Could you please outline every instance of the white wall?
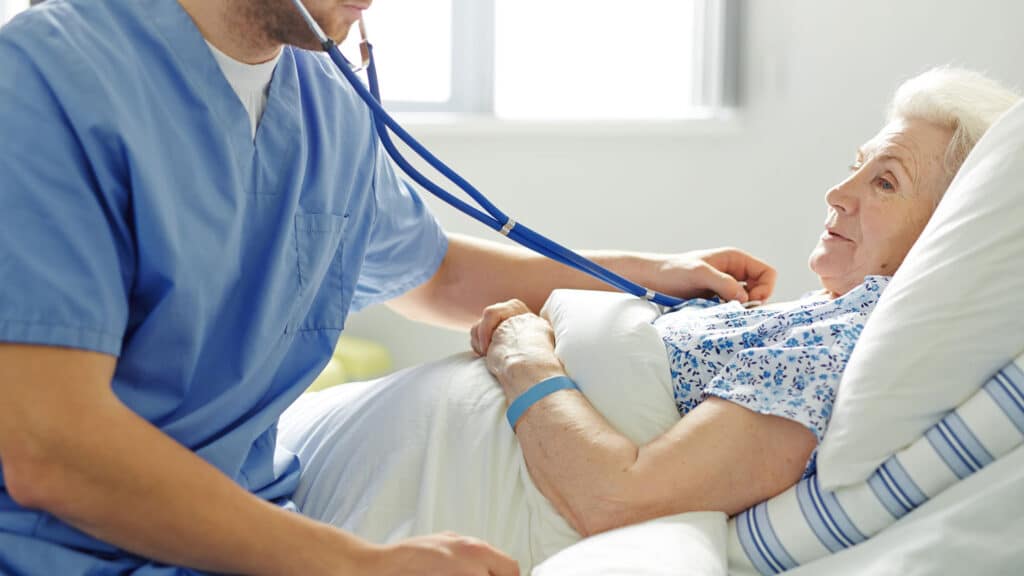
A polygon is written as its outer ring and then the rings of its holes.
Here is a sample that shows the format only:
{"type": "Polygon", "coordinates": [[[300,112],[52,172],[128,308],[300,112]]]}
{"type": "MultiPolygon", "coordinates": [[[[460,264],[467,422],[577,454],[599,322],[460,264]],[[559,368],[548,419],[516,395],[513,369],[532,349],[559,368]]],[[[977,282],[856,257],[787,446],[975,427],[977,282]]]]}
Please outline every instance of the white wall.
{"type": "MultiPolygon", "coordinates": [[[[742,77],[743,106],[737,119],[710,126],[538,129],[423,127],[412,131],[512,215],[569,246],[671,251],[731,244],[745,248],[773,263],[781,273],[775,299],[791,298],[816,286],[816,279],[806,268],[806,257],[821,230],[825,215],[824,192],[846,175],[856,147],[879,129],[888,97],[903,79],[936,65],[951,63],[984,71],[1008,84],[1024,87],[1024,32],[1024,3],[1014,0],[747,0],[745,7],[742,77]]],[[[467,349],[468,336],[409,323],[379,306],[351,316],[347,333],[383,341],[393,352],[397,368],[467,349]]],[[[490,237],[490,231],[435,202],[435,212],[449,230],[490,237]]],[[[615,80],[629,79],[629,70],[615,70],[615,80]]]]}

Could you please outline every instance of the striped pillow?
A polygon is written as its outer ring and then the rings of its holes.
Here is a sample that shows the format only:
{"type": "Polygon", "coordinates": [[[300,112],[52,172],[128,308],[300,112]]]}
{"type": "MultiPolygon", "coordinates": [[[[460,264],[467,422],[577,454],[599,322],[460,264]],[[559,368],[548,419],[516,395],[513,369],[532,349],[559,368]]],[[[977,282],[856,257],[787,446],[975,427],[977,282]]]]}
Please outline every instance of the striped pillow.
{"type": "Polygon", "coordinates": [[[977,392],[907,448],[890,457],[863,483],[830,491],[821,489],[815,476],[808,477],[784,493],[734,516],[729,525],[729,564],[731,572],[755,571],[764,575],[780,573],[860,543],[881,531],[945,489],[1013,450],[1024,441],[1024,359],[1023,355],[998,372],[977,392]]]}

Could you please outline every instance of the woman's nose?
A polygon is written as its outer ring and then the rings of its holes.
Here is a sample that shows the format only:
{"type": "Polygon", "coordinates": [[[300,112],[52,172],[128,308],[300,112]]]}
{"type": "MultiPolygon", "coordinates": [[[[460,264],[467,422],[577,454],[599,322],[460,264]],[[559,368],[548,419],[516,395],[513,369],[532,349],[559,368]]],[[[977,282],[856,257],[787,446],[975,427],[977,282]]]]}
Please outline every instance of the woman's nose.
{"type": "Polygon", "coordinates": [[[851,177],[830,189],[826,194],[826,200],[827,204],[842,213],[850,213],[855,211],[856,207],[856,195],[854,191],[854,178],[851,177]]]}

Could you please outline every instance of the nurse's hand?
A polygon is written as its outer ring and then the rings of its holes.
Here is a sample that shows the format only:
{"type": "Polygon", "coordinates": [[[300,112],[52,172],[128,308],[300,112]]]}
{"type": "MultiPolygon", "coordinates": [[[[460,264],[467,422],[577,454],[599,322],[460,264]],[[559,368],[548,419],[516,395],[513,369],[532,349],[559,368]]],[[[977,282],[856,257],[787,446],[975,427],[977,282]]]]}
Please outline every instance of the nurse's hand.
{"type": "Polygon", "coordinates": [[[773,267],[744,251],[734,248],[718,248],[664,256],[653,261],[652,268],[646,275],[646,285],[650,288],[663,293],[684,298],[706,296],[712,293],[719,295],[724,301],[737,300],[744,302],[751,300],[767,300],[774,290],[777,274],[773,267]]]}
{"type": "Polygon", "coordinates": [[[479,539],[461,536],[450,532],[412,538],[383,548],[377,562],[365,572],[377,576],[517,576],[520,572],[516,561],[479,539]]]}

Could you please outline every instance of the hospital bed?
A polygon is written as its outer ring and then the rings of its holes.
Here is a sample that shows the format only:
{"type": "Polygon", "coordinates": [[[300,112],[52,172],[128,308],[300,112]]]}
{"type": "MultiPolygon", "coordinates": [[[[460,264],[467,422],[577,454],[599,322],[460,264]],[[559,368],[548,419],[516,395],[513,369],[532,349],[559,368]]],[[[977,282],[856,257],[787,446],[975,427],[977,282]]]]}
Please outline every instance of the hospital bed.
{"type": "MultiPolygon", "coordinates": [[[[504,549],[536,576],[769,574],[791,568],[793,574],[1024,574],[1024,432],[1024,404],[1024,358],[1013,364],[1024,344],[1024,186],[1024,106],[1018,105],[990,130],[964,164],[928,226],[883,295],[849,362],[818,461],[819,483],[801,485],[730,520],[720,513],[700,512],[658,519],[581,540],[533,486],[513,434],[504,421],[504,396],[480,360],[466,354],[404,371],[377,382],[350,384],[303,397],[281,419],[279,442],[299,455],[305,469],[295,500],[304,513],[379,542],[445,529],[482,537],[504,549]],[[1014,381],[1006,393],[983,389],[1000,369],[1014,381]],[[956,458],[981,460],[963,475],[956,458]],[[873,474],[883,463],[889,467],[880,479],[873,474]]],[[[622,294],[565,291],[552,296],[544,311],[556,330],[556,352],[593,406],[635,443],[645,443],[677,420],[663,349],[650,325],[651,304],[622,294]],[[629,402],[621,401],[621,385],[631,382],[629,402]],[[602,362],[618,354],[629,363],[602,362]],[[617,334],[623,337],[594,339],[593,334],[617,334]]]]}

